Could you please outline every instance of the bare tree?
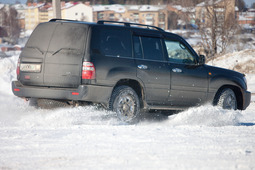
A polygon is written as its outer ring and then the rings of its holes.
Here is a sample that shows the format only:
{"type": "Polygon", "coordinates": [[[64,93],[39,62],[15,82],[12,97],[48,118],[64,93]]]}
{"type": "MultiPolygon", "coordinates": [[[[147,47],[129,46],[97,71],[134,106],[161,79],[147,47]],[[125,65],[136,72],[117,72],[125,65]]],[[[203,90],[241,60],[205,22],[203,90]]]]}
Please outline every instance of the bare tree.
{"type": "Polygon", "coordinates": [[[20,33],[20,29],[19,22],[17,18],[18,18],[18,12],[14,8],[7,6],[1,11],[2,13],[2,22],[3,28],[7,33],[8,37],[5,37],[5,40],[11,43],[16,43],[19,37],[20,33]]]}
{"type": "Polygon", "coordinates": [[[251,8],[254,8],[255,10],[255,1],[251,6],[251,8]]]}
{"type": "Polygon", "coordinates": [[[168,14],[168,18],[167,16],[168,20],[168,29],[176,29],[177,27],[177,21],[179,18],[178,14],[176,12],[170,11],[168,14]]]}
{"type": "Polygon", "coordinates": [[[218,53],[224,53],[228,44],[229,44],[230,40],[233,35],[235,35],[237,28],[237,23],[235,17],[235,6],[232,0],[224,0],[220,1],[212,0],[210,1],[206,1],[205,4],[202,9],[202,17],[198,22],[200,32],[202,40],[202,44],[205,50],[205,51],[209,58],[213,56],[218,53]]]}
{"type": "Polygon", "coordinates": [[[226,0],[224,1],[223,2],[223,6],[224,10],[223,15],[224,21],[220,26],[219,31],[220,37],[220,53],[224,53],[232,38],[237,32],[239,27],[238,22],[236,19],[235,12],[235,4],[231,4],[231,2],[230,0],[226,0]],[[226,9],[229,8],[227,7],[234,8],[234,10],[230,10],[226,9]]]}
{"type": "Polygon", "coordinates": [[[245,12],[247,10],[246,5],[244,1],[245,0],[235,0],[235,3],[238,8],[240,12],[245,12]]]}

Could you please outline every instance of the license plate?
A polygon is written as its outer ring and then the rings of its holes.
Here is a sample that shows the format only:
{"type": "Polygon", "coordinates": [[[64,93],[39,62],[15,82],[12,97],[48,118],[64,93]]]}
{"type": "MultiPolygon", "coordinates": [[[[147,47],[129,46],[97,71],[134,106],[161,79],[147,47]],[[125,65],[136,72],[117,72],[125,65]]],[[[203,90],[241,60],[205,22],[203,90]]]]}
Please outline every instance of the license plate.
{"type": "Polygon", "coordinates": [[[40,72],[41,70],[41,64],[21,64],[20,66],[20,70],[26,72],[40,72]]]}

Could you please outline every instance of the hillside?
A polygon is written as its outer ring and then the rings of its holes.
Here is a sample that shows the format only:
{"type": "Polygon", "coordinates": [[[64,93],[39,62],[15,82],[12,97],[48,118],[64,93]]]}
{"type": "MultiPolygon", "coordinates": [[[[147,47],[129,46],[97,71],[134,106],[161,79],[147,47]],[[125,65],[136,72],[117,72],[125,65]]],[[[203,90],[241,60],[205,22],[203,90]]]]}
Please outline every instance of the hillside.
{"type": "Polygon", "coordinates": [[[237,71],[242,73],[249,74],[255,74],[255,49],[249,49],[247,50],[240,51],[238,52],[230,53],[220,56],[215,59],[214,59],[207,63],[210,65],[213,65],[229,69],[237,71]]]}

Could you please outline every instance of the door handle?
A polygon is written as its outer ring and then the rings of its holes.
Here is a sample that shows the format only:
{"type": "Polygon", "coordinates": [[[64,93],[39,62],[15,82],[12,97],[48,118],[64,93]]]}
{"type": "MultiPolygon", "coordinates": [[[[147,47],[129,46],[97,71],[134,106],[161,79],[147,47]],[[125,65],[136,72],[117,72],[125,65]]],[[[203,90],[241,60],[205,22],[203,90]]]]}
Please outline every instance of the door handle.
{"type": "Polygon", "coordinates": [[[144,70],[148,69],[148,66],[144,65],[138,65],[137,67],[142,70],[144,70]]]}
{"type": "Polygon", "coordinates": [[[176,73],[181,73],[182,71],[182,69],[177,68],[173,68],[172,71],[176,73]]]}

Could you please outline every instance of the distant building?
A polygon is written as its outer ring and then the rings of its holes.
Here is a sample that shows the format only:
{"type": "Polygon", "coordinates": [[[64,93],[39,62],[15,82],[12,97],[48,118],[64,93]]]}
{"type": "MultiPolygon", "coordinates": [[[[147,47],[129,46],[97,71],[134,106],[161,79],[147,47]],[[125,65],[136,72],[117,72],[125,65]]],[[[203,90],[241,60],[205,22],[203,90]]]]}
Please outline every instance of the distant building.
{"type": "Polygon", "coordinates": [[[116,5],[96,5],[92,6],[93,10],[93,21],[96,22],[99,20],[103,20],[118,21],[123,21],[127,19],[126,12],[126,8],[122,5],[118,5],[118,4],[116,5]]]}
{"type": "Polygon", "coordinates": [[[27,7],[25,4],[16,4],[12,6],[17,10],[18,14],[19,25],[22,30],[26,29],[25,28],[25,14],[27,7]]]}
{"type": "MultiPolygon", "coordinates": [[[[62,19],[67,19],[81,21],[85,21],[92,22],[93,20],[93,16],[92,7],[88,5],[90,4],[77,3],[69,2],[70,3],[61,2],[61,13],[62,19]]],[[[53,17],[53,11],[51,7],[48,12],[49,14],[49,19],[52,19],[53,17]]]]}
{"type": "MultiPolygon", "coordinates": [[[[28,6],[25,13],[25,26],[26,30],[33,30],[39,23],[46,22],[53,18],[53,11],[52,4],[50,3],[28,3],[28,6]]],[[[88,3],[84,4],[80,2],[80,3],[71,2],[65,3],[66,2],[61,2],[61,9],[62,19],[66,19],[82,21],[87,21],[92,22],[93,20],[93,15],[92,8],[88,3]]]]}
{"type": "Polygon", "coordinates": [[[255,25],[255,9],[249,9],[245,12],[240,12],[239,15],[238,21],[240,25],[255,25]]]}
{"type": "Polygon", "coordinates": [[[184,25],[192,23],[195,24],[195,9],[192,7],[186,7],[167,5],[118,5],[114,4],[116,5],[94,5],[93,8],[93,21],[96,22],[100,20],[120,21],[138,23],[148,25],[153,25],[161,28],[168,31],[170,22],[178,22],[177,20],[184,25]],[[171,14],[176,13],[179,17],[174,21],[172,20],[171,15],[171,14]]]}
{"type": "Polygon", "coordinates": [[[125,18],[127,18],[126,20],[130,22],[137,23],[141,23],[141,17],[140,10],[140,6],[134,5],[129,5],[131,6],[126,6],[127,11],[125,15],[125,18]]]}
{"type": "Polygon", "coordinates": [[[159,5],[157,6],[146,5],[142,5],[140,9],[140,23],[148,25],[154,25],[162,28],[163,29],[167,29],[166,18],[167,18],[166,7],[167,6],[163,6],[159,5]]]}
{"type": "Polygon", "coordinates": [[[222,22],[227,21],[227,20],[232,21],[237,18],[237,13],[235,6],[235,0],[209,0],[205,1],[196,5],[196,21],[201,23],[205,23],[212,22],[210,19],[212,18],[207,16],[209,16],[215,13],[217,17],[218,22],[222,22]]]}
{"type": "Polygon", "coordinates": [[[195,26],[196,14],[195,16],[196,10],[196,8],[192,7],[183,7],[179,5],[174,5],[172,6],[168,5],[168,11],[171,11],[177,14],[178,16],[177,24],[177,28],[182,29],[196,29],[197,27],[195,26]]]}
{"type": "MultiPolygon", "coordinates": [[[[169,29],[169,25],[176,21],[176,24],[183,27],[189,24],[195,25],[197,21],[202,22],[211,22],[205,17],[208,11],[205,9],[207,8],[211,10],[213,5],[215,5],[217,13],[217,16],[223,16],[218,18],[222,21],[226,20],[231,17],[239,20],[239,24],[255,24],[255,10],[250,9],[247,12],[238,14],[238,9],[235,5],[235,0],[207,0],[199,4],[195,7],[184,7],[176,5],[121,5],[117,4],[111,5],[96,5],[90,6],[89,2],[84,3],[80,2],[61,2],[61,9],[62,19],[66,19],[92,22],[92,21],[96,22],[99,20],[103,20],[118,21],[138,23],[148,25],[153,25],[161,28],[167,30],[169,29]],[[171,14],[176,14],[177,18],[171,18],[171,14]]],[[[19,18],[21,29],[32,30],[41,22],[46,22],[53,18],[53,9],[51,3],[28,3],[27,6],[19,4],[14,5],[14,8],[19,12],[18,20],[19,18]]],[[[0,27],[1,25],[1,11],[0,13],[0,27]]],[[[4,7],[0,5],[0,10],[4,7]]]]}
{"type": "Polygon", "coordinates": [[[152,25],[165,29],[167,29],[167,14],[166,5],[94,5],[93,8],[93,21],[96,22],[99,20],[120,21],[137,23],[148,25],[152,25]]]}
{"type": "Polygon", "coordinates": [[[25,13],[25,29],[28,30],[33,30],[38,24],[39,23],[44,20],[41,19],[41,17],[44,16],[40,14],[45,12],[43,11],[45,10],[39,10],[43,8],[45,4],[43,3],[38,3],[40,4],[34,3],[28,3],[28,6],[25,13]]]}

